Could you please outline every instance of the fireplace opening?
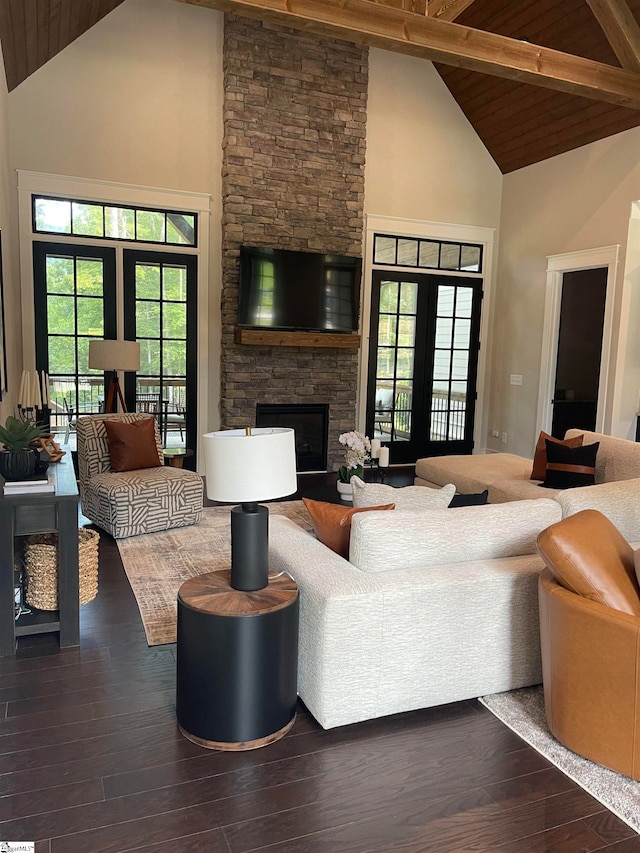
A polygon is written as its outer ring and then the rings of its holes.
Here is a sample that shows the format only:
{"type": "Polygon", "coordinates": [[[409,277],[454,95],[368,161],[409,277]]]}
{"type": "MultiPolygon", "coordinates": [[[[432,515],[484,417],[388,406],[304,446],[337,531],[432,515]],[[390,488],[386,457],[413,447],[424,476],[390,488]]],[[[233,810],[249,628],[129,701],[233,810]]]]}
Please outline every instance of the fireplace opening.
{"type": "Polygon", "coordinates": [[[296,464],[297,472],[327,472],[327,463],[329,404],[258,404],[256,406],[256,427],[270,427],[291,428],[295,430],[296,464]]]}

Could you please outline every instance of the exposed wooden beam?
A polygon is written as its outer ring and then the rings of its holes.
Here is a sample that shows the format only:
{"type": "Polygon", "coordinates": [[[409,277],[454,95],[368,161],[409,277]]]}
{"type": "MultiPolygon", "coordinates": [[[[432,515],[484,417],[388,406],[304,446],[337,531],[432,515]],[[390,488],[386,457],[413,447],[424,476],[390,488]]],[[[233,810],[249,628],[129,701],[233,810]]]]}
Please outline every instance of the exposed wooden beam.
{"type": "Polygon", "coordinates": [[[437,20],[452,22],[468,7],[476,0],[428,0],[427,14],[437,20]]]}
{"type": "Polygon", "coordinates": [[[622,67],[631,71],[640,71],[640,28],[628,6],[626,0],[587,0],[588,4],[603,30],[622,67]]]}
{"type": "Polygon", "coordinates": [[[384,6],[388,6],[423,15],[427,14],[427,0],[372,0],[370,1],[384,6]]]}
{"type": "Polygon", "coordinates": [[[192,5],[220,10],[273,22],[325,36],[336,38],[420,57],[433,61],[569,93],[578,96],[605,101],[640,111],[640,74],[491,33],[373,3],[369,0],[178,0],[192,5]]]}

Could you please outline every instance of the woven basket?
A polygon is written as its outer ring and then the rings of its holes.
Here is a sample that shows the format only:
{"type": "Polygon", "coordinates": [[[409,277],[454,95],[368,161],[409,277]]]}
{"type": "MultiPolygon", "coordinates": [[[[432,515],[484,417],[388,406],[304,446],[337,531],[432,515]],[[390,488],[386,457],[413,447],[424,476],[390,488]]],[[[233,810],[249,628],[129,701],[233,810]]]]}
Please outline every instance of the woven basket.
{"type": "MultiPolygon", "coordinates": [[[[25,601],[31,606],[41,610],[58,610],[58,534],[51,533],[30,536],[24,549],[24,562],[26,573],[26,584],[25,601]]],[[[98,532],[81,528],[78,532],[79,558],[79,604],[85,604],[96,597],[98,589],[98,550],[99,536],[98,532]]]]}

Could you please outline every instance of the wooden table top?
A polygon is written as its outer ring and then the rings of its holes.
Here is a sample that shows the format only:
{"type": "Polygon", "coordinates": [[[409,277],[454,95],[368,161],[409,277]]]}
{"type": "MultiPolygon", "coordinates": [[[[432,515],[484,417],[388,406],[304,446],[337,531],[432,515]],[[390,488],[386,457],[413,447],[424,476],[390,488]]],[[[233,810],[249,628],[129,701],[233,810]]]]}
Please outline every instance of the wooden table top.
{"type": "Polygon", "coordinates": [[[233,616],[244,616],[261,615],[279,610],[291,604],[298,597],[298,589],[294,580],[288,575],[270,575],[268,585],[262,589],[250,592],[233,589],[230,585],[230,570],[223,570],[205,574],[191,578],[184,582],[178,591],[178,597],[183,604],[193,609],[214,615],[233,616]]]}

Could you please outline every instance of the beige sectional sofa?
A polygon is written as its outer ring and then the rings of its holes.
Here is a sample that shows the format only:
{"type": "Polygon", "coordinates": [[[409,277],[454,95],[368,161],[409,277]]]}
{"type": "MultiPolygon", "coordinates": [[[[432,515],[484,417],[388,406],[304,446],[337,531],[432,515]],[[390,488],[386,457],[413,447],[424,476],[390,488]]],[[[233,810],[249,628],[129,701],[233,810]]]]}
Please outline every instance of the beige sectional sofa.
{"type": "Polygon", "coordinates": [[[537,577],[544,566],[535,551],[539,531],[562,518],[558,501],[546,499],[497,505],[431,509],[427,511],[362,512],[353,516],[349,560],[343,559],[289,519],[272,515],[270,523],[270,570],[290,572],[300,586],[300,615],[298,692],[312,714],[326,728],[539,683],[541,679],[537,592],[537,577]]]}
{"type": "MultiPolygon", "coordinates": [[[[583,500],[595,502],[604,486],[606,495],[611,495],[619,488],[622,502],[634,495],[636,499],[640,497],[640,444],[623,439],[583,430],[569,430],[564,437],[569,438],[582,434],[584,445],[596,442],[600,444],[596,458],[595,485],[563,491],[544,488],[536,481],[530,479],[533,460],[507,453],[493,453],[471,456],[445,456],[420,459],[416,464],[415,485],[438,487],[447,483],[454,483],[458,492],[471,493],[489,489],[488,499],[491,504],[516,500],[557,497],[579,491],[583,500]]],[[[584,508],[598,508],[595,504],[584,508]]]]}
{"type": "MultiPolygon", "coordinates": [[[[436,458],[420,469],[432,479],[421,484],[437,487],[453,481],[461,492],[476,492],[488,488],[493,505],[409,511],[401,499],[390,512],[361,512],[352,517],[349,560],[343,559],[289,519],[273,516],[270,523],[270,570],[290,572],[300,586],[300,614],[298,692],[312,714],[326,728],[541,683],[537,584],[543,564],[536,551],[536,537],[546,526],[586,508],[599,509],[635,548],[640,542],[640,444],[586,432],[584,442],[601,441],[596,473],[597,485],[554,492],[529,481],[533,461],[506,454],[436,458]],[[510,488],[535,496],[533,500],[506,498],[510,488]]],[[[375,492],[375,503],[388,503],[393,496],[375,492]]]]}

